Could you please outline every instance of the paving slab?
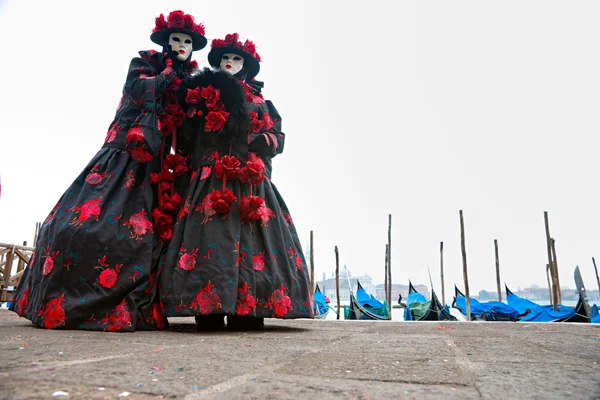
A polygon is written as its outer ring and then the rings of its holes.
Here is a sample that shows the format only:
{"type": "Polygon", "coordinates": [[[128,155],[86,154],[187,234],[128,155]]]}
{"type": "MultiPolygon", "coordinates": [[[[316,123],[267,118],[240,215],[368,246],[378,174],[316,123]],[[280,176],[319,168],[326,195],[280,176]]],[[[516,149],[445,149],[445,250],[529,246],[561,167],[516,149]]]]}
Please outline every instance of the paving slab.
{"type": "Polygon", "coordinates": [[[192,318],[172,318],[170,331],[157,332],[114,333],[39,329],[10,311],[0,309],[0,399],[350,399],[600,399],[600,326],[585,324],[533,324],[490,322],[389,322],[371,321],[267,320],[265,330],[253,332],[230,332],[198,333],[192,318]]]}

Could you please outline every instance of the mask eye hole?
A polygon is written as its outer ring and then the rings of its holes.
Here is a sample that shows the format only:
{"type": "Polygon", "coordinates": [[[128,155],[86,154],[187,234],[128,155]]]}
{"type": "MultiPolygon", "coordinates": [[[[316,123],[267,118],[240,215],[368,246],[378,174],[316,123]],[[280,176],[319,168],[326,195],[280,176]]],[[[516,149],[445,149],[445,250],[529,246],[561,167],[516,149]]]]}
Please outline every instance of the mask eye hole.
{"type": "Polygon", "coordinates": [[[173,41],[178,42],[180,42],[180,38],[175,36],[171,39],[173,39],[173,41]]]}
{"type": "Polygon", "coordinates": [[[186,44],[190,44],[193,42],[189,39],[186,39],[185,42],[186,44]]]}
{"type": "Polygon", "coordinates": [[[221,58],[224,60],[229,60],[229,56],[225,55],[221,58]]]}
{"type": "Polygon", "coordinates": [[[238,61],[242,59],[240,56],[236,56],[232,59],[238,61]]]}

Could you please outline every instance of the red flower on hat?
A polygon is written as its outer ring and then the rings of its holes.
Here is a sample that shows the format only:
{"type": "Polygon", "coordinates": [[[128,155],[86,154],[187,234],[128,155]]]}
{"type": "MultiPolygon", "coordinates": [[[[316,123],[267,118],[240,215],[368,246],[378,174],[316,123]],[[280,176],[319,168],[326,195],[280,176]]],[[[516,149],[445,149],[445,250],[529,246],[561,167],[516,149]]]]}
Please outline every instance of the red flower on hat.
{"type": "Polygon", "coordinates": [[[163,14],[155,19],[155,26],[151,32],[156,32],[164,29],[173,28],[178,29],[189,30],[200,34],[204,36],[205,34],[205,26],[201,23],[196,23],[194,18],[191,14],[186,14],[180,10],[175,10],[170,13],[166,19],[163,14]]]}
{"type": "Polygon", "coordinates": [[[256,51],[256,46],[252,41],[246,40],[243,44],[239,39],[239,33],[233,33],[226,35],[224,39],[214,39],[211,43],[211,48],[232,47],[243,51],[249,54],[253,57],[259,62],[261,62],[261,57],[256,51]]]}
{"type": "Polygon", "coordinates": [[[177,10],[172,12],[171,12],[167,18],[167,27],[172,28],[183,28],[185,23],[185,15],[182,10],[177,10]]]}

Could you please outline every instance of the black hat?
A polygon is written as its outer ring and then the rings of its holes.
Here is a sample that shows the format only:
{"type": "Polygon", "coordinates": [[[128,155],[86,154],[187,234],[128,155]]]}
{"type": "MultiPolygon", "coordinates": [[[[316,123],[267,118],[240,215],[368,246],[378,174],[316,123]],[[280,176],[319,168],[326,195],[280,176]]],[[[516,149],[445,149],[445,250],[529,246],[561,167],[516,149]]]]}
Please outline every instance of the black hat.
{"type": "Polygon", "coordinates": [[[244,66],[247,72],[246,79],[252,79],[260,72],[260,55],[256,52],[256,48],[253,42],[246,40],[243,44],[239,39],[239,35],[236,33],[226,35],[225,39],[214,39],[211,44],[211,50],[208,55],[209,64],[214,68],[219,68],[221,61],[221,59],[224,54],[231,53],[239,55],[244,58],[244,66]]]}
{"type": "Polygon", "coordinates": [[[192,38],[192,47],[193,51],[202,50],[207,44],[207,40],[205,36],[205,31],[203,23],[195,23],[194,17],[189,14],[185,14],[182,10],[177,10],[170,13],[166,20],[163,14],[156,18],[154,28],[150,38],[154,43],[164,46],[170,34],[175,32],[189,34],[192,38]]]}

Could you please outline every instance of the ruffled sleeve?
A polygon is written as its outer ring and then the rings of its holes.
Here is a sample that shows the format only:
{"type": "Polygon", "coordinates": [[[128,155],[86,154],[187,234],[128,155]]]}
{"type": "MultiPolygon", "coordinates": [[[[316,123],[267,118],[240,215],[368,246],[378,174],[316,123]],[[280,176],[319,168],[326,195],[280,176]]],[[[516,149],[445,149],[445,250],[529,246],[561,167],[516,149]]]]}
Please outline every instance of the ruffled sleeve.
{"type": "Polygon", "coordinates": [[[125,143],[127,150],[136,161],[143,162],[148,162],[153,159],[162,142],[162,136],[157,116],[162,110],[159,99],[166,91],[171,83],[177,77],[171,67],[164,68],[159,74],[155,67],[147,60],[137,57],[131,61],[125,87],[125,92],[136,106],[140,108],[140,113],[128,131],[125,143]]]}
{"type": "Polygon", "coordinates": [[[253,125],[260,126],[258,134],[252,134],[252,139],[249,146],[249,150],[257,153],[261,156],[268,156],[273,157],[283,152],[285,140],[285,135],[281,130],[281,116],[271,101],[267,100],[265,102],[266,110],[260,115],[257,113],[251,117],[251,130],[253,125]]]}

